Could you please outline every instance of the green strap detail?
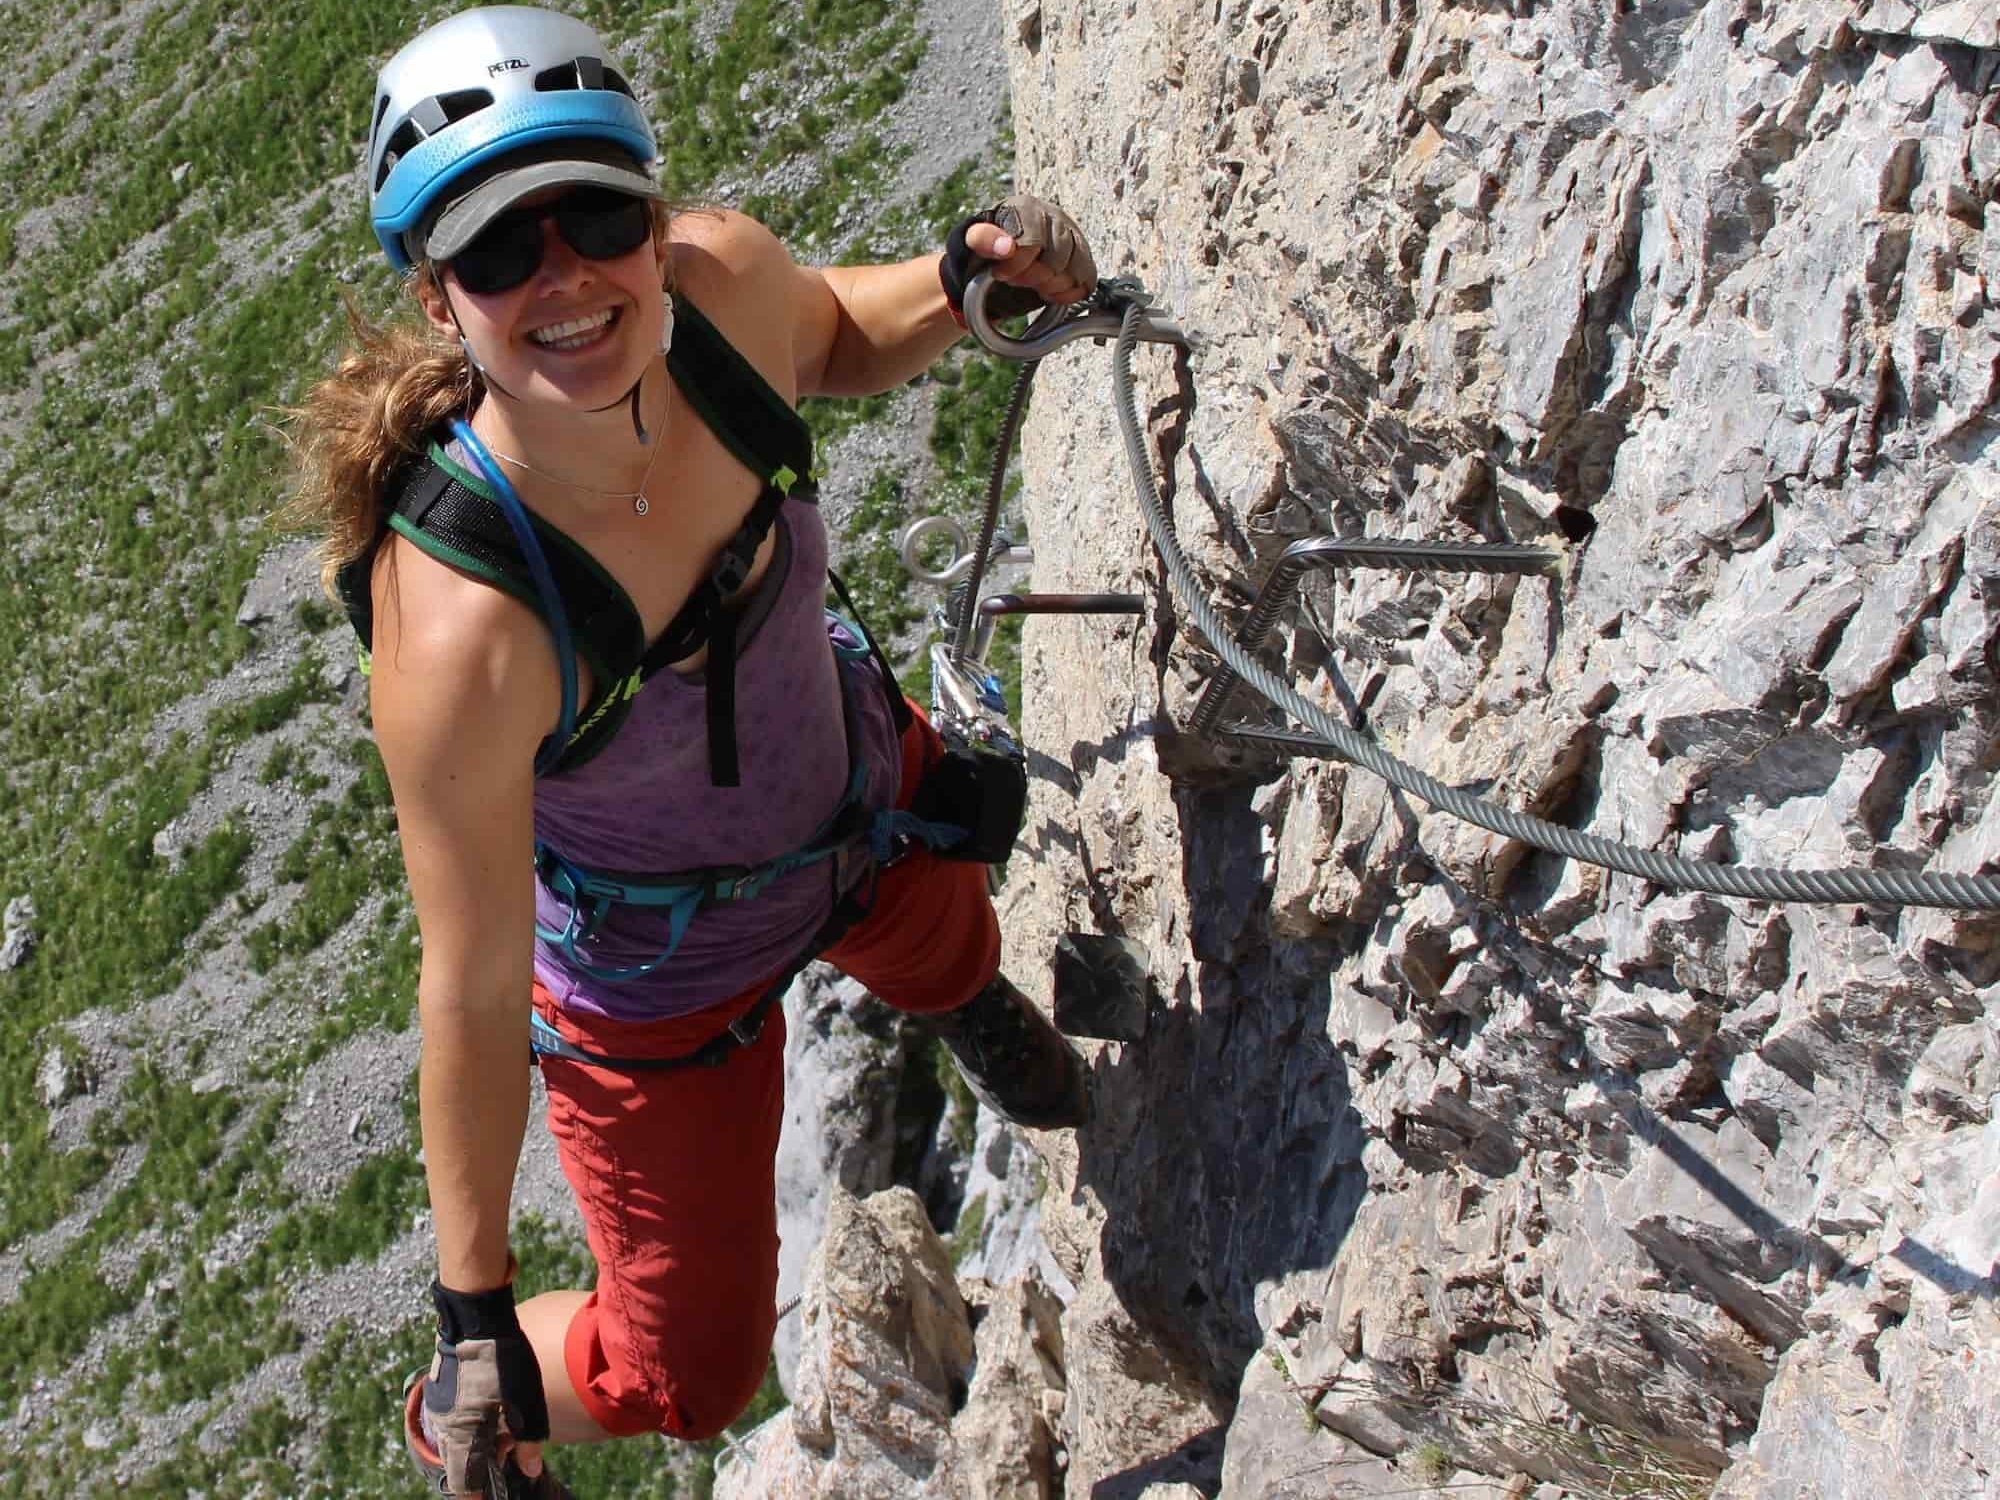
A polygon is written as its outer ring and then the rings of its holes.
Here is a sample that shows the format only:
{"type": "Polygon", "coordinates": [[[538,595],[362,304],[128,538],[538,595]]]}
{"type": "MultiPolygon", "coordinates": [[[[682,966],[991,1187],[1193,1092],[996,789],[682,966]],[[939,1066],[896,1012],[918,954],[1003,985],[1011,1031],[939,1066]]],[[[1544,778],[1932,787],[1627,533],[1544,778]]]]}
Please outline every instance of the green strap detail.
{"type": "MultiPolygon", "coordinates": [[[[530,511],[529,518],[537,535],[547,547],[565,553],[567,561],[589,573],[594,585],[603,589],[636,617],[639,611],[616,578],[585,548],[538,514],[530,511]]],[[[465,487],[497,506],[499,502],[484,477],[471,472],[453,461],[441,445],[433,441],[430,450],[431,460],[465,487]]]]}
{"type": "Polygon", "coordinates": [[[428,555],[458,570],[469,574],[526,604],[540,616],[540,602],[530,582],[506,570],[495,568],[421,527],[401,513],[389,516],[388,526],[428,555]]]}
{"type": "Polygon", "coordinates": [[[780,471],[791,474],[790,484],[813,469],[811,429],[791,406],[691,301],[677,301],[675,338],[667,357],[675,382],[707,426],[747,469],[773,486],[780,471]]]}
{"type": "MultiPolygon", "coordinates": [[[[543,605],[524,564],[517,571],[499,567],[469,553],[400,512],[392,510],[387,526],[430,556],[518,600],[541,618],[543,605]]],[[[600,719],[613,691],[621,685],[623,674],[610,663],[602,643],[586,631],[575,634],[574,648],[591,673],[591,695],[579,712],[586,727],[600,719]]],[[[637,620],[637,611],[616,580],[582,548],[536,516],[531,518],[540,536],[551,546],[563,549],[637,620]]],[[[490,490],[449,459],[435,443],[430,454],[433,463],[470,490],[491,502],[490,490]]],[[[577,744],[582,729],[573,732],[569,744],[577,744]]]]}

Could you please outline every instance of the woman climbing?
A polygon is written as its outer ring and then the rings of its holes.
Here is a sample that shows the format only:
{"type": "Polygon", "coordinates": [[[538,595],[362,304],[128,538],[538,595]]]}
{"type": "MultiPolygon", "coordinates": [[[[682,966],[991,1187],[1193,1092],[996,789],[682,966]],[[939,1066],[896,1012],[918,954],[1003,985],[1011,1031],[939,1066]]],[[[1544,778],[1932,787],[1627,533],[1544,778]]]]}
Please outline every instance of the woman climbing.
{"type": "Polygon", "coordinates": [[[366,163],[374,231],[422,313],[407,326],[369,329],[299,412],[300,510],[328,535],[323,560],[371,654],[374,731],[391,782],[422,945],[420,1110],[438,1253],[436,1360],[407,1392],[405,1436],[425,1477],[454,1493],[561,1495],[540,1446],[657,1431],[692,1441],[721,1432],[759,1388],[773,1334],[778,1245],[773,1194],[785,1028],[775,998],[807,959],[821,956],[936,1029],[979,1094],[1017,1124],[1052,1129],[1080,1122],[1087,1100],[1081,1060],[999,970],[999,936],[980,863],[958,858],[990,767],[944,747],[857,632],[823,612],[828,557],[799,397],[881,392],[917,375],[959,336],[963,284],[983,265],[1029,305],[1077,301],[1096,280],[1087,247],[1062,212],[1023,195],[959,227],[942,256],[869,267],[802,269],[761,225],[731,211],[670,209],[649,173],[656,143],[629,87],[590,28],[547,10],[501,6],[462,13],[416,36],[380,72],[366,163]],[[514,1305],[509,1199],[526,1118],[531,1039],[548,1087],[549,1119],[598,1264],[595,1289],[551,1292],[514,1305]]]}

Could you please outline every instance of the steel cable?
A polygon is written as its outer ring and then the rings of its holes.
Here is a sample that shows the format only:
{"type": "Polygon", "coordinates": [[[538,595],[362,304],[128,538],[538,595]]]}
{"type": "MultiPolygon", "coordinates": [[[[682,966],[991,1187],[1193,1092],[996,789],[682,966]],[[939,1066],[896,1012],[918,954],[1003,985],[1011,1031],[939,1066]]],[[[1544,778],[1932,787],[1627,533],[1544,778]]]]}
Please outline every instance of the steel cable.
{"type": "Polygon", "coordinates": [[[1499,835],[1550,852],[1673,887],[1751,899],[1821,903],[1884,903],[1969,910],[2000,910],[2000,878],[1943,873],[1845,869],[1793,870],[1727,865],[1649,851],[1556,824],[1491,803],[1415,769],[1303,698],[1288,684],[1239,649],[1212,604],[1204,596],[1165,516],[1145,447],[1136,406],[1132,359],[1142,307],[1127,303],[1114,352],[1115,403],[1141,510],[1150,536],[1165,563],[1177,601],[1224,664],[1274,705],[1311,728],[1338,755],[1444,812],[1499,835]]]}
{"type": "Polygon", "coordinates": [[[992,460],[981,529],[972,550],[972,566],[965,580],[955,589],[947,610],[954,622],[951,658],[952,665],[965,669],[970,654],[978,616],[981,587],[994,544],[1004,492],[1006,472],[1024,415],[1037,361],[1024,362],[1017,377],[992,460]]]}

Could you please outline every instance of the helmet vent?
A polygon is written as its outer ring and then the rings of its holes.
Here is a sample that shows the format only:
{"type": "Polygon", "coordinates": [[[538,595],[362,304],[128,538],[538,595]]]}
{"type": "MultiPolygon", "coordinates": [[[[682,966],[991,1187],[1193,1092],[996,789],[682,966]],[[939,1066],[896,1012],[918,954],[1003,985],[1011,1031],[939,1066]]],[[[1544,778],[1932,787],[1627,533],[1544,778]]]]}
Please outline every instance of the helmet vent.
{"type": "Polygon", "coordinates": [[[423,135],[412,121],[405,119],[394,132],[384,146],[374,185],[375,190],[379,191],[401,158],[422,142],[423,135]]]}
{"type": "Polygon", "coordinates": [[[481,111],[494,103],[494,97],[489,90],[474,88],[428,97],[412,108],[398,125],[383,149],[374,184],[378,192],[400,158],[428,138],[449,125],[481,111]]]}
{"type": "Polygon", "coordinates": [[[391,101],[389,94],[385,91],[379,95],[375,112],[369,135],[371,151],[375,142],[379,138],[383,122],[388,112],[391,101]]]}
{"type": "Polygon", "coordinates": [[[630,84],[616,69],[607,66],[597,57],[581,56],[570,61],[544,70],[536,75],[534,85],[538,92],[558,92],[582,89],[615,91],[628,97],[635,97],[630,84]]]}
{"type": "Polygon", "coordinates": [[[475,88],[448,93],[437,96],[437,102],[448,122],[455,122],[490,106],[494,103],[494,96],[486,89],[475,88]]]}

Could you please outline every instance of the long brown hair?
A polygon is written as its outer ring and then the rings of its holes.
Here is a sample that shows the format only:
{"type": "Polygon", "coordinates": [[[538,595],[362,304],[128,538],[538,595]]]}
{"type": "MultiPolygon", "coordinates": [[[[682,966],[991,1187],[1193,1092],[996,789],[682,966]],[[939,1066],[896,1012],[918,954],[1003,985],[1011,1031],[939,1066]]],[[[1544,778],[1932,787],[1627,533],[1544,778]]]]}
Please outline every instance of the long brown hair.
{"type": "Polygon", "coordinates": [[[469,414],[477,380],[461,347],[419,318],[407,314],[376,324],[348,297],[344,303],[352,341],[332,372],[314,385],[299,406],[288,412],[295,476],[294,490],[278,519],[289,528],[320,533],[321,584],[331,594],[340,569],[371,551],[381,531],[388,478],[401,461],[421,451],[429,434],[451,416],[469,414]]]}

